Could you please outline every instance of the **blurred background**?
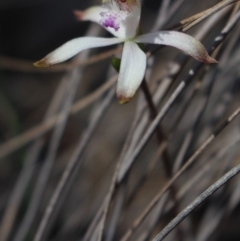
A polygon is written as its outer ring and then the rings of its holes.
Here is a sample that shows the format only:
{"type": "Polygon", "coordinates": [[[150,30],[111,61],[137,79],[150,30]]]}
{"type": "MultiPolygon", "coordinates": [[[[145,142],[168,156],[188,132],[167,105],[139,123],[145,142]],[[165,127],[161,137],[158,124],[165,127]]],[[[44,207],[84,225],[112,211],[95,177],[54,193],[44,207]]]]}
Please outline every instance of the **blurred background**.
{"type": "MultiPolygon", "coordinates": [[[[197,150],[222,122],[226,120],[239,106],[240,54],[240,26],[237,22],[214,54],[220,64],[214,65],[202,65],[199,71],[172,105],[160,125],[160,138],[156,132],[141,151],[133,165],[129,167],[128,162],[152,121],[152,116],[141,90],[128,105],[119,105],[115,97],[116,73],[110,64],[112,55],[120,56],[121,46],[116,46],[86,51],[71,60],[48,69],[36,69],[32,64],[70,39],[82,36],[111,36],[96,24],[76,21],[73,11],[102,3],[100,1],[54,0],[0,0],[0,219],[0,236],[2,241],[12,240],[16,241],[35,240],[46,209],[63,175],[73,162],[69,179],[62,191],[52,215],[46,224],[46,228],[41,240],[98,240],[100,233],[103,240],[151,240],[170,221],[208,187],[239,162],[239,146],[240,134],[238,117],[228,125],[162,197],[140,225],[131,229],[134,222],[168,181],[197,150]],[[125,236],[130,229],[130,236],[125,236]]],[[[205,240],[236,241],[240,239],[240,180],[237,176],[209,198],[168,235],[165,240],[205,240]]],[[[153,46],[147,46],[146,51],[154,51],[148,62],[146,77],[158,113],[196,62],[178,50],[168,47],[157,49],[153,46]]],[[[192,1],[188,0],[153,0],[143,2],[141,25],[144,33],[164,29],[170,29],[182,20],[209,8],[221,1],[215,0],[192,1]]],[[[225,26],[233,20],[240,7],[238,1],[190,28],[187,33],[199,39],[208,49],[225,26]]]]}

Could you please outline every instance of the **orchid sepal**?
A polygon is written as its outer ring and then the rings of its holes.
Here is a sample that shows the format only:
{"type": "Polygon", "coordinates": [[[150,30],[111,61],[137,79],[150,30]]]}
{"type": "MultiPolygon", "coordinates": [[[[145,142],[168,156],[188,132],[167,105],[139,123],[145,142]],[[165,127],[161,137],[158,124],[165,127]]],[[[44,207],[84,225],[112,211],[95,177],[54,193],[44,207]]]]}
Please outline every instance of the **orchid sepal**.
{"type": "Polygon", "coordinates": [[[146,55],[138,46],[137,44],[131,41],[126,41],[124,45],[119,74],[119,77],[117,85],[117,96],[119,103],[124,104],[130,101],[141,84],[142,80],[143,80],[146,68],[146,64],[147,60],[146,55]]]}
{"type": "Polygon", "coordinates": [[[211,57],[209,55],[207,51],[203,45],[198,40],[187,34],[175,31],[161,31],[159,32],[151,33],[142,35],[135,38],[135,42],[140,43],[144,43],[157,44],[171,46],[179,49],[188,54],[197,60],[201,62],[208,63],[218,63],[218,61],[211,57]]]}
{"type": "Polygon", "coordinates": [[[51,67],[49,66],[65,61],[82,51],[86,49],[98,47],[110,46],[111,45],[117,44],[122,42],[122,40],[118,38],[111,38],[91,37],[81,37],[69,41],[58,48],[39,61],[38,61],[33,64],[37,67],[51,67]]]}

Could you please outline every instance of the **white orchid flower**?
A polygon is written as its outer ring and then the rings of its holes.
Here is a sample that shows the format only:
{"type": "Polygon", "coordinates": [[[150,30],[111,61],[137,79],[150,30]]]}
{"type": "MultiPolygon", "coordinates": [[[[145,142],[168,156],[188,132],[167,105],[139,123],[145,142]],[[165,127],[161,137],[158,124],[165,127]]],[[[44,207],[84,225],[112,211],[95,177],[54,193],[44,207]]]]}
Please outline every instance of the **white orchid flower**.
{"type": "Polygon", "coordinates": [[[140,48],[137,43],[144,43],[168,45],[179,49],[190,55],[200,61],[208,63],[216,63],[216,60],[210,57],[204,47],[199,41],[188,35],[177,31],[162,31],[138,36],[138,30],[141,12],[141,5],[139,0],[103,0],[103,6],[95,6],[83,11],[75,11],[75,14],[79,20],[89,20],[98,23],[115,36],[114,38],[86,37],[82,37],[71,40],[55,50],[39,61],[33,64],[38,67],[47,67],[64,61],[72,57],[81,51],[90,48],[107,46],[122,43],[123,41],[124,45],[117,86],[117,96],[120,103],[126,103],[132,98],[143,80],[146,68],[146,55],[140,48]]]}

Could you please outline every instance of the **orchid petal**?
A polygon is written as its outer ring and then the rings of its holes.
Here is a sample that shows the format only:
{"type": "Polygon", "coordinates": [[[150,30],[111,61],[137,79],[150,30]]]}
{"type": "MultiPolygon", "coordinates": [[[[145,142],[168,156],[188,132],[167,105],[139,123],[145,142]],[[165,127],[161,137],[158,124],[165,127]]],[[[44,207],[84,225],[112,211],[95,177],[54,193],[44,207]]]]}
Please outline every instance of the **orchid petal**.
{"type": "Polygon", "coordinates": [[[114,0],[107,0],[102,2],[105,4],[102,7],[96,6],[89,8],[84,11],[73,11],[77,19],[83,21],[87,21],[87,20],[95,22],[99,24],[112,34],[117,37],[123,39],[129,39],[135,37],[137,32],[140,18],[141,10],[141,5],[139,0],[128,0],[124,1],[114,0]]]}
{"type": "Polygon", "coordinates": [[[95,7],[91,7],[83,11],[77,10],[74,11],[74,13],[77,19],[81,21],[89,21],[87,20],[100,24],[100,22],[101,18],[102,18],[100,14],[105,11],[106,11],[106,8],[98,6],[93,6],[95,7]]]}
{"type": "Polygon", "coordinates": [[[120,69],[119,77],[117,87],[117,96],[120,104],[121,103],[127,103],[133,96],[143,80],[146,67],[146,56],[145,54],[139,47],[136,43],[130,41],[126,41],[124,45],[121,64],[120,69]]]}
{"type": "Polygon", "coordinates": [[[34,64],[35,66],[40,67],[48,67],[50,66],[64,61],[67,60],[83,50],[91,48],[107,46],[116,44],[121,42],[123,41],[117,38],[110,38],[90,37],[80,37],[82,38],[77,38],[70,41],[66,43],[52,52],[42,59],[34,64]]]}
{"type": "Polygon", "coordinates": [[[217,61],[209,56],[206,49],[205,48],[199,41],[192,37],[186,34],[180,32],[174,31],[159,31],[161,32],[152,33],[139,36],[134,39],[135,42],[146,43],[159,44],[171,46],[175,47],[183,51],[199,61],[207,63],[217,63],[217,61]]]}

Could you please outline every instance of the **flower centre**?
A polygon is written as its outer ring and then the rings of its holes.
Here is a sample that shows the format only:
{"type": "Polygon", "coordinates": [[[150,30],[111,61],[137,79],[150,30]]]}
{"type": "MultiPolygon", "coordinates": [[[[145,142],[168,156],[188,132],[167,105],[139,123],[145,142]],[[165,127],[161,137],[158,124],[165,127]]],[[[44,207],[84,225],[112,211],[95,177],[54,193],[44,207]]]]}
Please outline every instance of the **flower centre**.
{"type": "Polygon", "coordinates": [[[104,7],[109,10],[105,12],[101,12],[100,15],[102,18],[100,21],[101,25],[106,28],[112,28],[116,31],[118,31],[119,30],[121,21],[125,20],[128,15],[133,11],[133,5],[136,5],[136,0],[104,0],[104,7]]]}
{"type": "Polygon", "coordinates": [[[105,12],[99,13],[102,18],[100,21],[101,25],[106,28],[112,28],[116,31],[118,31],[119,30],[121,21],[125,19],[127,15],[125,12],[121,11],[118,12],[114,11],[109,11],[105,12]]]}
{"type": "Polygon", "coordinates": [[[117,37],[124,39],[126,39],[133,38],[136,34],[136,32],[139,22],[141,10],[141,6],[139,0],[103,0],[103,9],[101,13],[100,11],[100,18],[99,23],[110,32],[117,37]]]}

